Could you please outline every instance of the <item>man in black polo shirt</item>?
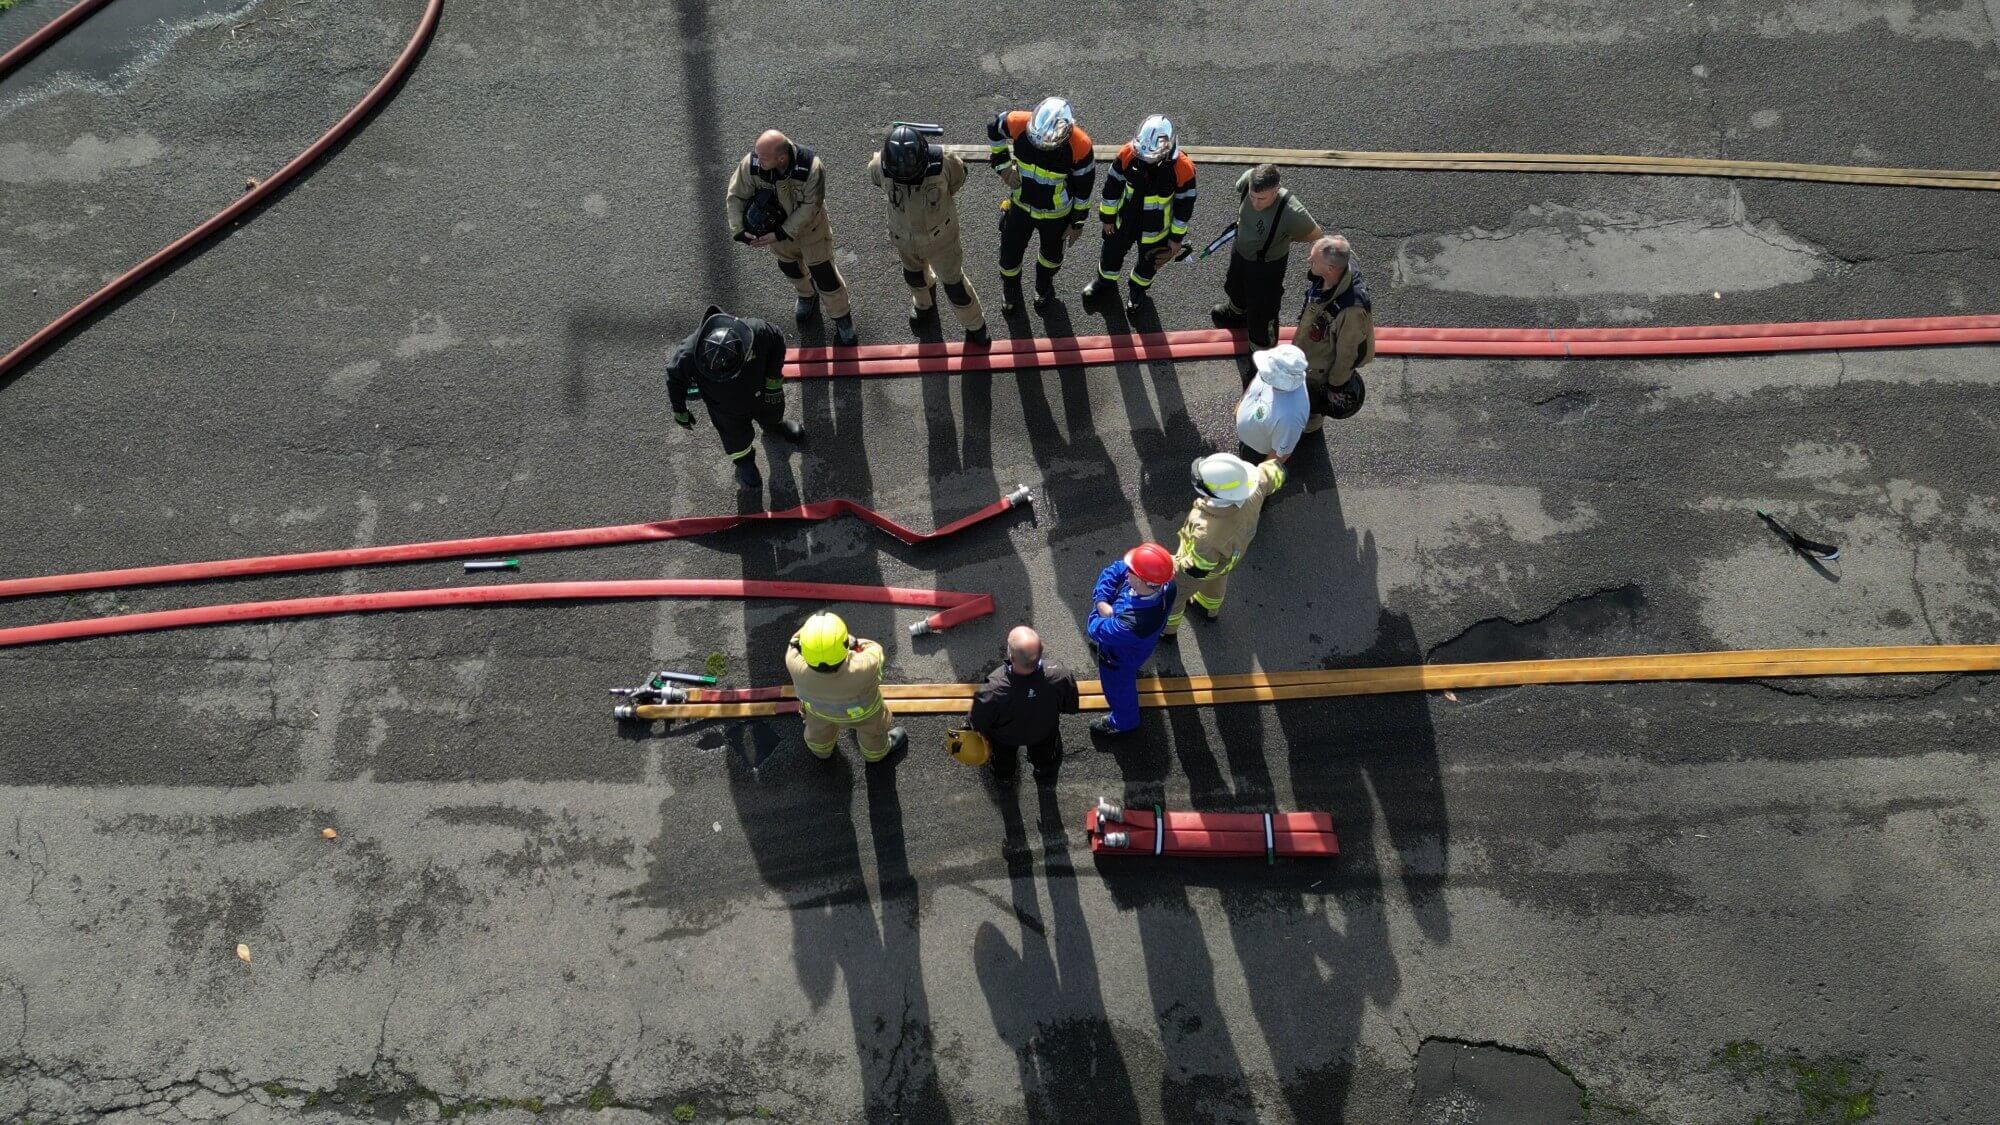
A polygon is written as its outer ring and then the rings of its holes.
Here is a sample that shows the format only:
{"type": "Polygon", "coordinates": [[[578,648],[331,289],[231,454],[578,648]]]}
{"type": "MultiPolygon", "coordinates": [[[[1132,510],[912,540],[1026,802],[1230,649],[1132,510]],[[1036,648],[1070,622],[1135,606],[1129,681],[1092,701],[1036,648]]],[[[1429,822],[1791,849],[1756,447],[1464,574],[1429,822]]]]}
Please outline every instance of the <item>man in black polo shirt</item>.
{"type": "Polygon", "coordinates": [[[989,765],[996,783],[1009,787],[1016,781],[1020,749],[1025,748],[1038,784],[1054,784],[1061,757],[1059,715],[1079,711],[1079,689],[1071,671],[1042,661],[1042,641],[1034,629],[1022,625],[1011,631],[1007,640],[1007,662],[995,670],[975,693],[968,724],[988,739],[991,749],[989,765]]]}

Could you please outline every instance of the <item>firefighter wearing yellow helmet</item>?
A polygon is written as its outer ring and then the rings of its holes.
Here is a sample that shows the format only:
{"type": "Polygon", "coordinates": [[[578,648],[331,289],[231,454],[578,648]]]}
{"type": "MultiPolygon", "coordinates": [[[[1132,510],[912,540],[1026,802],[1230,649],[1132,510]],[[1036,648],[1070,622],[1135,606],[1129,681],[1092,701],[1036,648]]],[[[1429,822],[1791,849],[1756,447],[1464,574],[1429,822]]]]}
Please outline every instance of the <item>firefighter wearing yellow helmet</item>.
{"type": "Polygon", "coordinates": [[[881,691],[884,651],[877,642],[851,636],[843,619],[829,611],[814,614],[789,641],[786,658],[804,721],[804,738],[808,749],[821,760],[832,758],[842,728],[854,728],[864,762],[877,763],[904,745],[907,736],[901,727],[891,727],[892,715],[881,691]]]}
{"type": "Polygon", "coordinates": [[[1286,478],[1284,467],[1274,458],[1255,465],[1231,453],[1217,453],[1195,459],[1190,472],[1197,497],[1181,529],[1175,556],[1177,597],[1166,622],[1163,638],[1174,638],[1190,601],[1210,620],[1217,618],[1226,594],[1229,576],[1253,540],[1265,498],[1281,488],[1286,478]]]}

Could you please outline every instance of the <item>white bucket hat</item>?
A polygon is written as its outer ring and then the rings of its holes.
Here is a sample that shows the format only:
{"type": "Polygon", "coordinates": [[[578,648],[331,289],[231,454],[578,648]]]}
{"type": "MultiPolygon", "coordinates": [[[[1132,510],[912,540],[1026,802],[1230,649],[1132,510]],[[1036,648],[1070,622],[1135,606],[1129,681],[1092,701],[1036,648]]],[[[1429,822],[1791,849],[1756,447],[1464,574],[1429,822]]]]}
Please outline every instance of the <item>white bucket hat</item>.
{"type": "Polygon", "coordinates": [[[1286,391],[1299,389],[1303,386],[1307,365],[1306,356],[1300,348],[1291,344],[1282,344],[1273,348],[1254,352],[1253,359],[1258,377],[1276,390],[1286,391]]]}

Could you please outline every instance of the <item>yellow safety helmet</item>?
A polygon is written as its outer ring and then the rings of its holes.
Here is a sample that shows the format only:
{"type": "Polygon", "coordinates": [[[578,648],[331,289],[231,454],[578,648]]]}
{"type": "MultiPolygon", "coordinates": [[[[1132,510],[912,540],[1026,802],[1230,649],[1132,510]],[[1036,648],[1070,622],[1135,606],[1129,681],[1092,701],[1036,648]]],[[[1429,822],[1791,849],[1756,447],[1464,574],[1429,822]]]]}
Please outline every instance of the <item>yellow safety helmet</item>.
{"type": "Polygon", "coordinates": [[[813,614],[792,639],[805,662],[812,667],[831,670],[840,666],[845,660],[850,650],[850,635],[843,619],[830,611],[813,614]]]}
{"type": "Polygon", "coordinates": [[[946,748],[951,757],[969,767],[978,767],[985,764],[990,756],[990,745],[985,737],[976,730],[968,728],[948,730],[946,737],[946,748]]]}

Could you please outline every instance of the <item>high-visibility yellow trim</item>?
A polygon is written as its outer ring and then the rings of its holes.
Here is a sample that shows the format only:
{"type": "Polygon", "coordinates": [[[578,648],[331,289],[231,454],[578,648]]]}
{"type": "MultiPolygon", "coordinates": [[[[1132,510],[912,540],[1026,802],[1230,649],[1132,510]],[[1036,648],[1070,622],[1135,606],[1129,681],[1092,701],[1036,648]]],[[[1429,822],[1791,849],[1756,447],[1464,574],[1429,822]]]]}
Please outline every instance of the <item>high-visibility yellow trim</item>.
{"type": "MultiPolygon", "coordinates": [[[[1141,706],[1157,707],[1281,701],[1363,695],[1558,684],[1657,682],[1893,674],[1910,675],[2000,671],[2000,645],[1934,645],[1732,651],[1480,663],[1417,665],[1139,680],[1141,706]]],[[[899,715],[952,714],[967,712],[977,684],[903,684],[882,687],[899,715]]],[[[634,713],[640,719],[740,718],[772,715],[783,702],[699,703],[639,706],[634,713]]],[[[1080,681],[1083,710],[1107,710],[1098,680],[1080,681]]]]}
{"type": "MultiPolygon", "coordinates": [[[[1916,169],[1709,158],[1595,154],[1410,152],[1210,146],[1182,146],[1190,156],[1208,163],[1253,165],[1267,162],[1286,166],[1457,172],[1584,173],[1695,176],[1810,181],[1887,186],[2000,191],[2000,171],[1916,169]]],[[[977,145],[950,145],[946,149],[977,155],[986,151],[977,145]]],[[[1099,146],[1099,159],[1115,158],[1116,147],[1099,146]]]]}

